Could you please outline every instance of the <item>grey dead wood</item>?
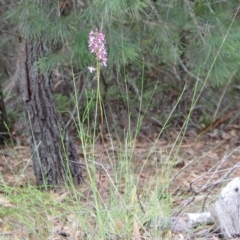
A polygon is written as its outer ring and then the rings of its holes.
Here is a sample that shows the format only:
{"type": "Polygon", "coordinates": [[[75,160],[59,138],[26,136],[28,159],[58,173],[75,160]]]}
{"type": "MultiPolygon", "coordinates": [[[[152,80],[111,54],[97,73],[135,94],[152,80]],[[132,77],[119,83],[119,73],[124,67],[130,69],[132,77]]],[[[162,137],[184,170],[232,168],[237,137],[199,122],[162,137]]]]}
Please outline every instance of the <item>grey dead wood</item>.
{"type": "Polygon", "coordinates": [[[214,218],[222,233],[226,239],[229,239],[240,236],[240,178],[235,178],[225,186],[222,190],[218,200],[211,209],[211,214],[214,218]]]}
{"type": "Polygon", "coordinates": [[[209,211],[200,213],[185,213],[180,216],[176,217],[172,217],[168,219],[161,217],[159,217],[147,223],[148,228],[156,228],[160,231],[163,231],[167,229],[175,233],[184,233],[189,235],[193,233],[193,229],[200,226],[209,225],[213,225],[213,230],[217,231],[226,239],[235,239],[240,236],[240,178],[235,178],[225,186],[222,190],[217,200],[213,205],[209,207],[209,211]]]}

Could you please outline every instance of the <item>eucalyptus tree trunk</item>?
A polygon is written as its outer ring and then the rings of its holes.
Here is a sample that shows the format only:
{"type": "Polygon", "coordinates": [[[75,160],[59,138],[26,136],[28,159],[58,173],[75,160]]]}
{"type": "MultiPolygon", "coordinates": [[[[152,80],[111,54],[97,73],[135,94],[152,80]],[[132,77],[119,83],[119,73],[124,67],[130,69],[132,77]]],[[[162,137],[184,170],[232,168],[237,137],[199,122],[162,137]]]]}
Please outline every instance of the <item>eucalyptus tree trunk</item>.
{"type": "Polygon", "coordinates": [[[5,144],[5,140],[9,139],[9,137],[8,130],[6,126],[7,122],[7,118],[5,105],[3,96],[2,87],[0,83],[0,145],[4,145],[5,144]]]}
{"type": "MultiPolygon", "coordinates": [[[[42,73],[38,68],[36,64],[40,58],[47,55],[51,52],[42,36],[42,39],[34,40],[22,39],[20,45],[19,57],[18,62],[20,71],[19,78],[22,97],[24,104],[25,112],[28,125],[31,145],[31,149],[34,171],[36,179],[36,184],[42,186],[53,186],[68,182],[72,180],[76,183],[80,183],[82,179],[81,168],[77,154],[73,144],[58,113],[52,90],[51,81],[51,74],[47,73],[42,73]]],[[[44,4],[48,2],[47,0],[39,0],[38,2],[44,4]]]]}

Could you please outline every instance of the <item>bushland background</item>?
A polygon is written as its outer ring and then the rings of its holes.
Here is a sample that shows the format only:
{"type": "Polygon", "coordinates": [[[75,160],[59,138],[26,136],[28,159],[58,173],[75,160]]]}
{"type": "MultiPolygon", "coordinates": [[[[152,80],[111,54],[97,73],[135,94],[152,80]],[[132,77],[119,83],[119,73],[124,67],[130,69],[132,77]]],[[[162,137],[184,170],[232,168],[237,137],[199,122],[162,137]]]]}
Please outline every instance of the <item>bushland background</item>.
{"type": "MultiPolygon", "coordinates": [[[[117,187],[119,195],[127,193],[132,197],[132,189],[137,188],[137,194],[146,209],[153,190],[158,192],[158,199],[162,199],[166,189],[169,189],[167,212],[178,209],[184,199],[190,196],[201,196],[191,205],[190,209],[200,209],[207,196],[216,194],[214,182],[222,178],[222,184],[238,174],[239,119],[240,61],[240,24],[239,1],[182,0],[156,1],[86,1],[76,0],[70,2],[62,9],[55,29],[45,27],[54,42],[55,49],[51,55],[39,62],[39,68],[53,74],[52,88],[61,117],[74,140],[79,155],[83,157],[91,153],[99,164],[109,164],[113,158],[117,166],[131,159],[131,168],[133,177],[127,191],[125,178],[119,177],[117,187]],[[93,138],[93,131],[100,133],[100,121],[96,121],[97,85],[95,75],[88,72],[88,67],[95,62],[88,49],[88,32],[97,28],[105,32],[108,52],[108,67],[101,69],[100,81],[104,110],[104,136],[107,152],[103,151],[100,137],[93,138]],[[77,121],[78,115],[83,127],[80,135],[77,121]],[[79,139],[83,133],[85,146],[79,139]],[[156,176],[162,176],[160,182],[156,182],[156,176]],[[77,106],[75,88],[77,89],[77,106]],[[198,189],[192,188],[195,183],[198,189]]],[[[5,199],[6,190],[10,186],[19,189],[27,184],[30,193],[34,184],[34,177],[31,168],[28,137],[19,85],[17,62],[20,32],[19,25],[24,23],[24,32],[34,37],[38,35],[38,30],[48,25],[31,5],[33,1],[22,1],[0,0],[1,39],[0,44],[0,76],[7,116],[6,126],[11,137],[2,150],[1,170],[2,180],[6,189],[2,191],[3,207],[8,209],[2,218],[2,231],[17,236],[39,236],[34,226],[31,230],[21,222],[22,229],[16,229],[16,222],[23,221],[24,217],[15,216],[10,209],[16,207],[16,199],[5,199]]],[[[121,217],[115,217],[109,233],[101,231],[101,237],[113,234],[117,238],[127,239],[142,229],[140,223],[124,233],[125,225],[131,226],[130,222],[126,221],[121,217]]],[[[104,202],[108,202],[112,182],[110,176],[114,176],[114,170],[104,171],[96,165],[95,178],[98,183],[96,188],[104,202]]],[[[71,235],[77,231],[83,232],[90,238],[98,234],[92,229],[86,232],[83,227],[71,229],[58,219],[60,223],[56,225],[71,235]]],[[[89,199],[81,199],[84,205],[92,199],[88,180],[80,190],[84,194],[89,193],[89,199]]],[[[43,221],[47,230],[42,236],[53,236],[57,232],[49,230],[53,227],[43,221]]],[[[103,226],[99,218],[92,216],[89,225],[103,226]]],[[[54,1],[56,8],[62,6],[60,1],[54,1]]],[[[89,179],[89,171],[84,171],[85,179],[89,179]]],[[[149,239],[158,239],[153,233],[149,239]]],[[[41,225],[41,218],[35,225],[41,225]]],[[[21,192],[19,198],[27,194],[21,192]]],[[[147,229],[144,235],[147,239],[147,229]]]]}

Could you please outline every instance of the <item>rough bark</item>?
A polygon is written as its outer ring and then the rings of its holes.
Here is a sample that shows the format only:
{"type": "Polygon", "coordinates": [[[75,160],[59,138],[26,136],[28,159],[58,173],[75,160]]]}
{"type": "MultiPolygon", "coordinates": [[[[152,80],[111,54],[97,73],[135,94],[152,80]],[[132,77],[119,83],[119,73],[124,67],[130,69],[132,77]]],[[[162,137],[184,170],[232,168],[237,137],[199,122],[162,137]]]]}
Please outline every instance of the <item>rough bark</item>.
{"type": "Polygon", "coordinates": [[[19,54],[20,84],[27,122],[28,122],[29,132],[31,143],[31,149],[34,171],[37,185],[51,186],[65,183],[72,179],[73,179],[75,183],[81,183],[81,168],[76,151],[61,120],[57,110],[51,86],[51,74],[42,74],[36,66],[36,62],[43,56],[46,56],[49,52],[44,41],[28,41],[22,40],[19,54]]]}
{"type": "Polygon", "coordinates": [[[5,144],[5,140],[9,138],[9,136],[7,128],[6,129],[7,118],[5,105],[2,91],[2,87],[0,84],[0,145],[4,145],[5,144]]]}

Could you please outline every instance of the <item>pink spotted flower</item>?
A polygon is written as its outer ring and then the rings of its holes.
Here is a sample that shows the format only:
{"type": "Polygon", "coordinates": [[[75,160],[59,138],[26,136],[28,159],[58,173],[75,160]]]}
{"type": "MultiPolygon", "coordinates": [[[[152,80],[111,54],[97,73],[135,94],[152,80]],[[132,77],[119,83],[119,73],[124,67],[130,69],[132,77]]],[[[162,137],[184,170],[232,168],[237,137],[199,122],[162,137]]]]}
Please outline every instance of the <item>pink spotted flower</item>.
{"type": "Polygon", "coordinates": [[[89,34],[89,40],[88,44],[90,52],[94,54],[96,58],[100,63],[101,66],[107,66],[107,55],[106,46],[105,35],[103,32],[99,32],[97,28],[95,31],[95,32],[91,30],[89,34]]]}

